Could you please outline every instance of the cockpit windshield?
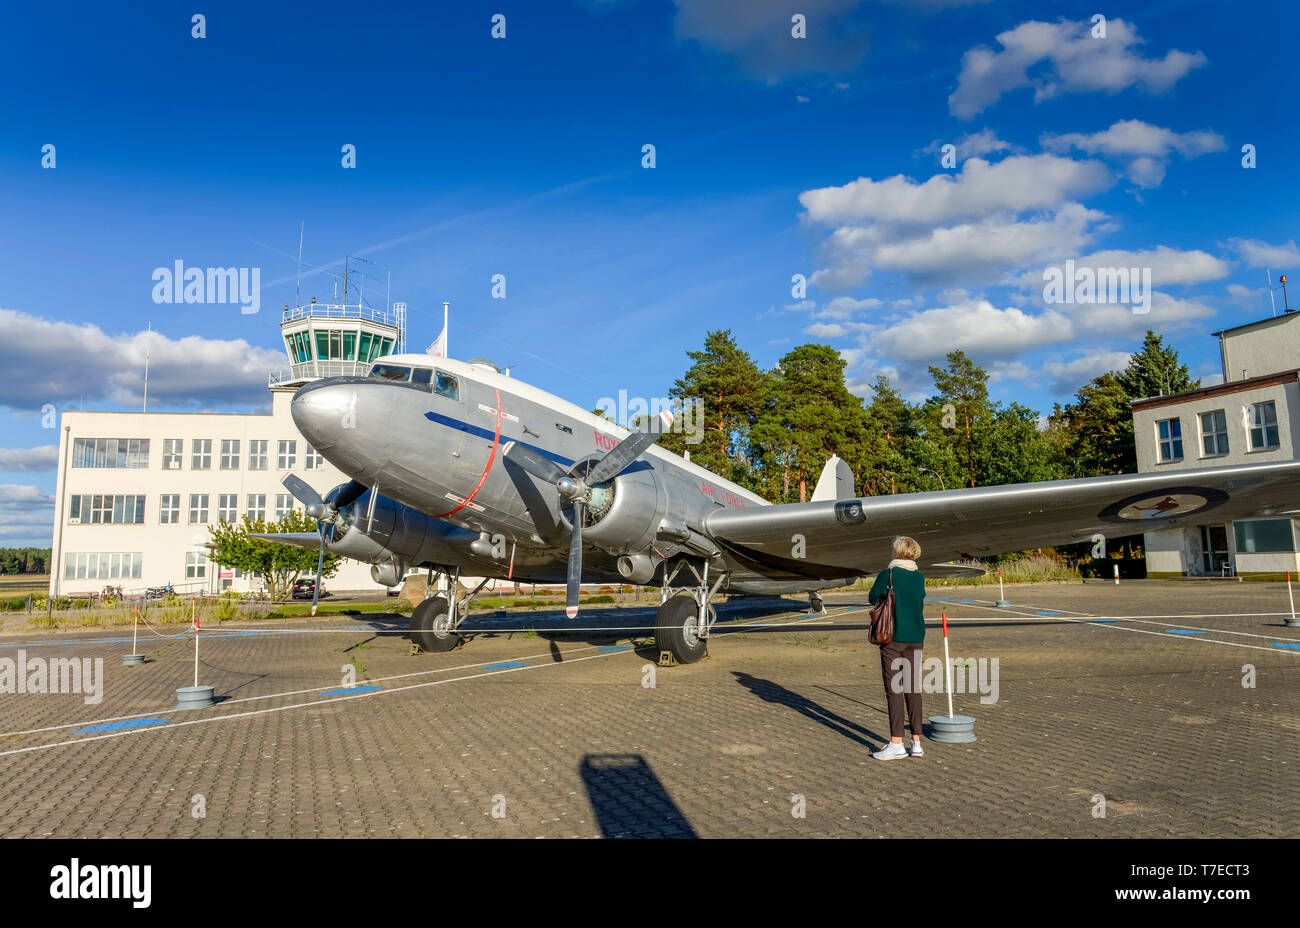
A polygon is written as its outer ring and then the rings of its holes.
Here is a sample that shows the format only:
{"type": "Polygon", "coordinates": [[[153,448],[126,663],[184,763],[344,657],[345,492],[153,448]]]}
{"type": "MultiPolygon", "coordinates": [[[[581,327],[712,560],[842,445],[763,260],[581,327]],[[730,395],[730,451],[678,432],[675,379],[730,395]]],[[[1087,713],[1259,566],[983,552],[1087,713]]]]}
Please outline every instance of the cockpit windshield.
{"type": "Polygon", "coordinates": [[[407,367],[377,363],[371,369],[369,376],[375,378],[397,382],[409,382],[411,375],[411,369],[407,367]]]}

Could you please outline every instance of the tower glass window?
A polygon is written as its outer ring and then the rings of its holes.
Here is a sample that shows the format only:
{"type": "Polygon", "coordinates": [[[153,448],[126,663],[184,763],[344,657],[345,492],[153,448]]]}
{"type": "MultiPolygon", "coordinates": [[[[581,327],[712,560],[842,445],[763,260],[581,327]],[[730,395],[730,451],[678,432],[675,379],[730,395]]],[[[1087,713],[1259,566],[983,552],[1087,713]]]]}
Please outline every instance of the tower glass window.
{"type": "Polygon", "coordinates": [[[1164,462],[1176,461],[1183,459],[1183,450],[1180,419],[1174,418],[1156,422],[1157,432],[1159,461],[1164,462]]]}
{"type": "Polygon", "coordinates": [[[1267,450],[1279,448],[1279,435],[1275,401],[1254,404],[1249,407],[1249,432],[1250,450],[1267,450]]]}
{"type": "Polygon", "coordinates": [[[1218,410],[1211,412],[1200,414],[1203,456],[1219,456],[1228,454],[1229,448],[1225,410],[1218,410]]]}

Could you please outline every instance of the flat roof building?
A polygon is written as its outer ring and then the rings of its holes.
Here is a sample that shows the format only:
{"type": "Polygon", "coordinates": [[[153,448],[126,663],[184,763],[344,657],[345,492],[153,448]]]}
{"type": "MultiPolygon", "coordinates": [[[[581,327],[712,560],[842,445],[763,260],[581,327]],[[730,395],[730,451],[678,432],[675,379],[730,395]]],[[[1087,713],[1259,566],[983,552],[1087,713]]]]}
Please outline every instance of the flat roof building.
{"type": "MultiPolygon", "coordinates": [[[[170,584],[179,592],[251,591],[263,588],[260,579],[209,562],[209,524],[239,521],[245,515],[275,520],[292,508],[303,508],[279,482],[292,471],[323,494],[350,478],[323,459],[299,433],[290,415],[290,400],[299,386],[319,377],[367,373],[373,360],[404,348],[404,303],[388,311],[343,303],[313,303],[283,310],[281,328],[290,368],[269,373],[270,413],[62,412],[50,589],[56,595],[95,593],[110,585],[130,591],[170,584]]],[[[368,565],[344,559],[326,588],[358,590],[375,589],[368,565]]]]}
{"type": "MultiPolygon", "coordinates": [[[[1133,415],[1138,471],[1144,473],[1241,464],[1296,460],[1300,455],[1300,312],[1287,314],[1213,333],[1220,338],[1224,383],[1178,394],[1134,400],[1133,415]]],[[[1300,525],[1295,518],[1279,517],[1203,523],[1144,535],[1148,576],[1158,578],[1185,576],[1234,576],[1275,580],[1300,569],[1300,525]]]]}

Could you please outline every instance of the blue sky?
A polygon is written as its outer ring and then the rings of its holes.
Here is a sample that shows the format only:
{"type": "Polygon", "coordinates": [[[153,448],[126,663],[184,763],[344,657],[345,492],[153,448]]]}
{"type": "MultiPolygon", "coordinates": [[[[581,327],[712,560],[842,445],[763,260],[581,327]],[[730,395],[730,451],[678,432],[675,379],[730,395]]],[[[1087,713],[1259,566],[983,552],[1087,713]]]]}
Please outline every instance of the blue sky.
{"type": "MultiPolygon", "coordinates": [[[[307,265],[336,268],[345,254],[365,256],[410,309],[410,344],[422,349],[441,328],[441,301],[452,301],[452,354],[491,357],[520,377],[585,406],[614,395],[664,396],[709,328],[729,328],[764,367],[801,342],[822,341],[843,351],[857,391],[883,372],[914,398],[929,391],[925,367],[959,346],[993,371],[992,395],[1047,412],[1095,374],[1121,363],[1148,326],[1167,335],[1199,376],[1218,374],[1217,329],[1270,314],[1265,275],[1296,270],[1292,52],[1298,14],[1280,3],[1142,2],[1107,11],[1106,37],[1092,37],[1095,4],[988,3],[935,0],[558,0],[554,2],[358,5],[203,4],[207,37],[193,38],[189,11],[29,3],[8,14],[0,159],[0,329],[9,362],[0,411],[0,544],[48,543],[55,431],[42,428],[40,408],[136,408],[147,324],[154,325],[151,409],[244,410],[265,403],[265,371],[281,364],[276,309],[292,300],[300,222],[307,265]],[[1152,310],[1043,303],[1042,269],[1065,261],[1152,268],[1152,310]],[[247,316],[231,305],[155,305],[151,273],[174,263],[261,268],[261,312],[247,316]],[[491,299],[492,275],[506,275],[506,300],[491,299]],[[795,12],[807,17],[807,39],[790,36],[795,12]],[[356,145],[357,168],[341,167],[342,145],[356,145]],[[490,37],[494,13],[506,15],[506,38],[490,37]],[[642,168],[642,145],[656,146],[656,167],[642,168]],[[941,164],[942,144],[957,145],[955,166],[941,164]],[[1242,167],[1244,144],[1256,146],[1256,168],[1242,167]],[[44,144],[55,145],[56,167],[41,167],[44,144]],[[803,297],[791,293],[794,274],[811,280],[803,297]]],[[[328,272],[305,275],[303,296],[332,292],[328,272]]]]}

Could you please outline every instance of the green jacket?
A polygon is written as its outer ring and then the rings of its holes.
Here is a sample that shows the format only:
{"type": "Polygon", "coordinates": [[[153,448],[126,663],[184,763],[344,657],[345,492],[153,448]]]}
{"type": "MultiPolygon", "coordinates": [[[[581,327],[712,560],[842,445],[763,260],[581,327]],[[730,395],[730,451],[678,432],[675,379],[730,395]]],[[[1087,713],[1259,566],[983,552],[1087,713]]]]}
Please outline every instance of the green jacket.
{"type": "Polygon", "coordinates": [[[869,595],[869,601],[873,606],[883,600],[887,591],[891,572],[896,605],[895,616],[896,623],[894,641],[909,643],[920,643],[924,641],[925,631],[923,604],[925,597],[925,579],[921,571],[898,567],[884,569],[877,577],[869,595]]]}

